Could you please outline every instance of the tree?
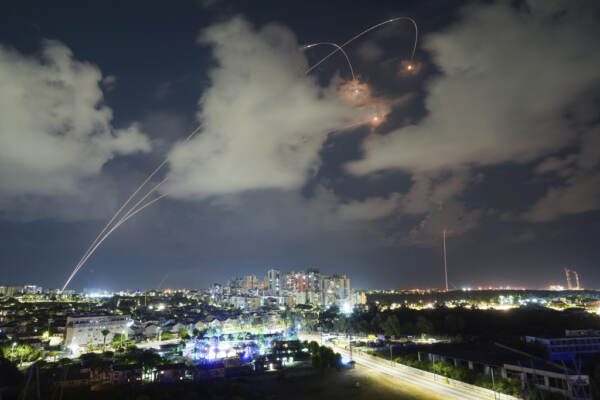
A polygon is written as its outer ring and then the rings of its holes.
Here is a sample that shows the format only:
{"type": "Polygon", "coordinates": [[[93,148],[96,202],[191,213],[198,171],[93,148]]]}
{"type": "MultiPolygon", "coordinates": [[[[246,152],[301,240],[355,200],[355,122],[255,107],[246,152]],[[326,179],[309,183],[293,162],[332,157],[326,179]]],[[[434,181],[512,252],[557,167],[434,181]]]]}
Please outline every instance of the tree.
{"type": "Polygon", "coordinates": [[[318,343],[315,341],[311,341],[309,344],[309,346],[310,354],[314,356],[314,355],[318,354],[319,348],[320,347],[318,343]]]}
{"type": "Polygon", "coordinates": [[[103,353],[105,350],[106,339],[107,335],[111,332],[108,329],[103,329],[101,332],[103,336],[103,353]]]}
{"type": "Polygon", "coordinates": [[[417,319],[416,328],[419,334],[428,334],[433,332],[433,324],[426,318],[420,315],[417,319]]]}
{"type": "Polygon", "coordinates": [[[190,337],[188,329],[184,328],[183,328],[179,330],[178,334],[181,339],[188,339],[190,337]]]}
{"type": "Polygon", "coordinates": [[[151,351],[147,350],[146,350],[139,356],[139,360],[147,370],[152,369],[162,364],[162,358],[157,354],[151,351]]]}
{"type": "Polygon", "coordinates": [[[120,349],[123,345],[125,343],[126,339],[125,335],[120,333],[114,333],[112,341],[114,346],[118,349],[120,349]]]}
{"type": "Polygon", "coordinates": [[[399,320],[397,316],[395,315],[390,315],[381,325],[383,332],[386,336],[400,336],[402,332],[401,333],[401,328],[399,320]]]}

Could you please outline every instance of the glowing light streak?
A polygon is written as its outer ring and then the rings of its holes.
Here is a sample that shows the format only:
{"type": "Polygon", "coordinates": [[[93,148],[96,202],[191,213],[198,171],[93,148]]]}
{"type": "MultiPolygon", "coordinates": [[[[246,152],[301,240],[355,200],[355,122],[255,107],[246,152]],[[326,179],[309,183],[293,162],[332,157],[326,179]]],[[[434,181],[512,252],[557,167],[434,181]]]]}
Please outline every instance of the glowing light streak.
{"type": "MultiPolygon", "coordinates": [[[[115,220],[122,212],[125,208],[148,182],[161,170],[168,161],[168,158],[164,158],[166,159],[158,165],[127,199],[110,219],[90,245],[79,261],[63,286],[62,291],[64,291],[68,285],[89,257],[90,253],[94,251],[97,247],[98,241],[103,240],[108,234],[103,236],[103,235],[115,220]]],[[[137,214],[136,213],[132,213],[136,206],[137,206],[163,183],[167,180],[165,179],[157,185],[130,209],[121,219],[121,223],[130,218],[127,217],[137,214]]],[[[202,127],[202,124],[189,134],[184,143],[189,142],[199,131],[202,127]]],[[[112,228],[109,232],[115,231],[112,228]]],[[[120,225],[119,221],[116,226],[120,225]]],[[[159,198],[166,197],[167,196],[162,196],[159,198]]]]}
{"type": "MultiPolygon", "coordinates": [[[[102,237],[95,245],[91,250],[84,258],[82,261],[82,266],[86,262],[107,237],[122,224],[140,212],[147,207],[153,204],[168,195],[168,193],[165,193],[148,202],[133,212],[126,216],[125,216],[116,224],[102,236],[102,237]]],[[[70,280],[66,282],[64,287],[66,287],[70,281],[70,280]]]]}
{"type": "Polygon", "coordinates": [[[415,54],[418,42],[418,26],[416,22],[413,18],[409,17],[403,16],[384,21],[370,27],[351,38],[340,46],[339,45],[340,49],[337,48],[309,68],[306,72],[307,74],[326,60],[333,55],[355,40],[359,38],[367,33],[380,27],[387,24],[402,20],[406,20],[410,21],[413,25],[415,30],[415,39],[413,44],[413,48],[411,54],[411,60],[413,59],[415,54]]]}
{"type": "MultiPolygon", "coordinates": [[[[304,50],[321,45],[329,45],[334,47],[343,54],[346,59],[352,76],[352,81],[356,80],[351,62],[349,57],[346,51],[342,49],[342,47],[332,42],[318,42],[320,43],[315,43],[302,46],[301,49],[304,50]]],[[[308,70],[307,69],[306,74],[308,74],[312,68],[308,70]]]]}

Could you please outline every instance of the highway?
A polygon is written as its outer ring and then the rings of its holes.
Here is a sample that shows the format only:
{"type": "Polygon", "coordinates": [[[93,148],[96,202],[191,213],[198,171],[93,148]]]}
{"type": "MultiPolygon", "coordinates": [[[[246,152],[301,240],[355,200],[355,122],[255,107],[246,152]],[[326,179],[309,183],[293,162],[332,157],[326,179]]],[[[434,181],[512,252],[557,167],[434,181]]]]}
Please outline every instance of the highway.
{"type": "MultiPolygon", "coordinates": [[[[352,352],[352,359],[359,365],[381,372],[399,379],[405,380],[411,383],[428,389],[439,394],[441,398],[446,399],[451,398],[465,400],[488,400],[493,399],[493,396],[486,396],[461,387],[453,387],[441,381],[446,378],[439,376],[440,382],[437,382],[425,377],[406,371],[391,367],[389,361],[382,360],[375,361],[363,356],[357,352],[352,352]]],[[[344,349],[327,342],[322,344],[330,347],[341,354],[345,358],[349,358],[350,354],[344,349]]],[[[319,342],[319,336],[299,335],[302,340],[313,340],[319,342]]]]}

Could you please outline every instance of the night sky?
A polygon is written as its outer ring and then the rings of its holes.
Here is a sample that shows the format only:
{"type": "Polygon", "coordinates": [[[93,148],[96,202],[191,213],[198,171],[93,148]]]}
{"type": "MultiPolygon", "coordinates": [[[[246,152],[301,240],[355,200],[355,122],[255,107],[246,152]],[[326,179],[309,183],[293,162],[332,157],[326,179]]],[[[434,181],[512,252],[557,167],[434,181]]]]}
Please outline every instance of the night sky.
{"type": "Polygon", "coordinates": [[[163,287],[204,288],[235,276],[255,274],[262,278],[269,267],[299,271],[316,265],[325,273],[347,273],[355,289],[443,287],[442,231],[446,229],[450,286],[512,285],[536,288],[565,283],[564,266],[578,271],[584,288],[600,287],[600,167],[600,6],[597,1],[289,1],[248,1],[200,0],[171,2],[4,2],[0,7],[0,285],[25,284],[60,287],[105,223],[148,174],[168,156],[170,161],[152,180],[147,189],[168,178],[153,195],[169,194],[119,227],[96,251],[72,282],[72,288],[153,289],[164,279],[163,287]],[[365,103],[344,102],[341,91],[352,78],[344,57],[338,52],[306,76],[304,71],[334,49],[324,45],[302,51],[299,46],[322,41],[340,44],[372,25],[399,16],[412,16],[420,26],[416,55],[410,60],[415,31],[408,21],[389,23],[345,47],[361,85],[371,90],[365,103]],[[203,129],[187,143],[185,139],[200,123],[203,129]],[[384,120],[375,126],[369,122],[374,112],[384,120]]]}

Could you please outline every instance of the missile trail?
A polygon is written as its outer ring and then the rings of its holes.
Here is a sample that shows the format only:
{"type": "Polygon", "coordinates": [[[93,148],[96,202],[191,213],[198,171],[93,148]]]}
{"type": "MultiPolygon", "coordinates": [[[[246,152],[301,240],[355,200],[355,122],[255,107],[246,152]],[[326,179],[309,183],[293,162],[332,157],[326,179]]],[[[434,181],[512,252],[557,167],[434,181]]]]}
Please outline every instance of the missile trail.
{"type": "MultiPolygon", "coordinates": [[[[161,185],[167,181],[167,177],[160,182],[156,185],[131,207],[117,223],[119,225],[126,221],[132,213],[146,198],[157,190],[161,185]]],[[[96,240],[88,250],[80,262],[71,274],[67,282],[67,285],[77,273],[83,266],[88,257],[86,257],[89,253],[90,257],[95,248],[94,245],[96,244],[97,240],[96,240]]],[[[108,236],[108,232],[107,234],[104,236],[108,236]]],[[[100,235],[99,237],[97,239],[100,239],[100,235]]],[[[102,241],[104,238],[102,236],[102,241]]]]}
{"type": "MultiPolygon", "coordinates": [[[[131,201],[139,192],[164,166],[168,162],[168,158],[165,158],[165,160],[159,164],[128,198],[115,213],[110,219],[90,245],[77,264],[62,288],[63,292],[84,263],[87,259],[90,252],[92,252],[97,248],[96,244],[102,238],[104,234],[114,221],[131,201]]],[[[202,127],[202,124],[189,134],[184,143],[189,142],[199,131],[202,127]]]]}
{"type": "MultiPolygon", "coordinates": [[[[343,54],[346,59],[352,76],[352,80],[355,80],[355,77],[352,64],[351,65],[350,59],[346,51],[340,46],[335,43],[331,42],[317,42],[319,43],[314,43],[302,46],[300,50],[307,50],[307,49],[321,45],[329,45],[334,47],[343,54]]],[[[306,75],[307,74],[315,67],[313,67],[306,71],[306,75]]]]}
{"type": "Polygon", "coordinates": [[[410,17],[403,16],[387,20],[372,26],[363,31],[351,38],[340,46],[327,55],[315,64],[310,67],[306,72],[307,74],[326,60],[346,46],[367,33],[380,27],[387,24],[402,20],[406,20],[410,21],[413,25],[415,30],[415,38],[411,55],[411,60],[413,59],[415,54],[418,42],[418,26],[415,20],[410,17]]]}
{"type": "MultiPolygon", "coordinates": [[[[124,217],[108,231],[102,237],[93,247],[90,252],[86,255],[82,261],[82,265],[83,265],[108,236],[122,224],[140,212],[147,207],[153,204],[169,194],[165,193],[148,202],[130,214],[124,217]]],[[[65,285],[62,290],[67,286],[70,281],[70,279],[65,285]]]]}

